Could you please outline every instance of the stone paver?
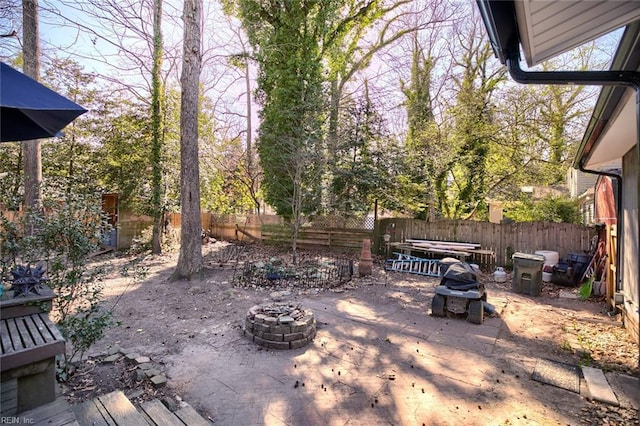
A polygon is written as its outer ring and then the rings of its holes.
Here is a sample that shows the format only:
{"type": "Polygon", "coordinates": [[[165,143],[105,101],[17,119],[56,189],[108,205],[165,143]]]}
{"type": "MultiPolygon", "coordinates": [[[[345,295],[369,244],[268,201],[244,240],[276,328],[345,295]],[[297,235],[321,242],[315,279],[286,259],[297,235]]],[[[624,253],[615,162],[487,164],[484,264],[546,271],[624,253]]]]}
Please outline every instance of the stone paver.
{"type": "Polygon", "coordinates": [[[611,405],[618,406],[619,403],[602,370],[591,367],[582,367],[582,371],[591,396],[594,400],[606,403],[611,405]]]}

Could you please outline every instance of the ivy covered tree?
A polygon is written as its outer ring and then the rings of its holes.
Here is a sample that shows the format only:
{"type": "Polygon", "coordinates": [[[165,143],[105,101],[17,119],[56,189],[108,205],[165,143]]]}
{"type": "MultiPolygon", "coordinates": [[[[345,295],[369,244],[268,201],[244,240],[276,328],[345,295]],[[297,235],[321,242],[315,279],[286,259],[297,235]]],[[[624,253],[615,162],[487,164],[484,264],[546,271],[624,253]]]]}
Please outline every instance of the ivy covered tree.
{"type": "MultiPolygon", "coordinates": [[[[493,136],[487,163],[489,182],[488,195],[494,199],[508,201],[520,198],[521,186],[536,185],[542,186],[563,184],[574,155],[574,150],[582,135],[590,109],[588,100],[594,96],[595,91],[585,86],[527,85],[503,86],[497,94],[501,100],[495,104],[494,117],[495,122],[500,124],[499,130],[493,136]]],[[[543,65],[544,70],[575,68],[585,70],[605,67],[594,53],[594,44],[585,46],[543,65]]]]}
{"type": "Polygon", "coordinates": [[[162,154],[164,139],[163,113],[165,100],[164,85],[162,76],[163,38],[161,23],[163,11],[163,0],[153,0],[153,46],[152,50],[153,62],[151,74],[151,124],[152,136],[150,156],[152,173],[151,178],[151,216],[153,220],[152,243],[152,250],[154,254],[159,254],[162,250],[161,243],[164,218],[163,199],[164,193],[163,189],[162,154]]]}
{"type": "Polygon", "coordinates": [[[446,217],[457,218],[465,218],[475,215],[487,214],[486,198],[488,191],[488,180],[487,161],[490,145],[498,128],[494,121],[495,108],[493,102],[493,97],[499,85],[505,78],[505,68],[495,66],[491,61],[493,54],[489,44],[480,34],[480,24],[476,18],[471,24],[467,33],[458,32],[459,45],[462,49],[456,60],[457,67],[461,72],[453,77],[456,87],[456,103],[451,112],[455,124],[449,140],[452,157],[437,177],[436,187],[440,209],[446,217]]]}
{"type": "Polygon", "coordinates": [[[264,174],[262,185],[266,202],[273,206],[280,215],[289,218],[315,210],[320,183],[312,179],[321,160],[322,120],[323,105],[322,82],[321,40],[326,31],[327,18],[339,8],[340,2],[332,1],[289,2],[264,4],[254,0],[238,0],[237,7],[249,40],[256,52],[256,59],[259,66],[257,101],[262,105],[261,116],[262,121],[258,134],[257,149],[264,174]]]}
{"type": "Polygon", "coordinates": [[[432,82],[432,75],[436,60],[420,44],[417,32],[413,38],[413,47],[410,80],[407,84],[402,81],[402,89],[406,99],[405,103],[407,112],[406,161],[406,171],[401,180],[407,210],[416,218],[434,221],[436,216],[435,177],[439,170],[438,165],[442,157],[446,155],[446,147],[443,143],[433,111],[431,90],[432,82]]]}

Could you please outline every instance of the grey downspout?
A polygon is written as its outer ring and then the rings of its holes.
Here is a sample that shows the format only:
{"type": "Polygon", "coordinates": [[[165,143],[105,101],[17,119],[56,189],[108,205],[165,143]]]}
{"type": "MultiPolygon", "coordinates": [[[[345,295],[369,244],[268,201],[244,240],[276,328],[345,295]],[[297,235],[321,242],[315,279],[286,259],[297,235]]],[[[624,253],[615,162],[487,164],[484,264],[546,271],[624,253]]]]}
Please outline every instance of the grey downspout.
{"type": "MultiPolygon", "coordinates": [[[[514,46],[509,50],[506,60],[506,65],[511,76],[516,82],[523,84],[552,84],[569,85],[578,84],[583,85],[616,86],[630,87],[635,90],[636,96],[636,150],[637,162],[640,167],[640,72],[634,71],[525,71],[521,69],[519,61],[519,46],[514,46]]],[[[618,277],[622,271],[620,267],[622,255],[619,249],[620,241],[618,236],[616,267],[618,277]]],[[[640,212],[640,168],[637,172],[638,209],[640,212]]],[[[640,248],[637,252],[636,264],[640,266],[640,248]]],[[[621,210],[616,213],[619,225],[621,222],[618,217],[622,214],[621,210]]],[[[616,287],[622,287],[617,278],[616,287]]],[[[638,290],[640,299],[640,285],[638,290]]]]}

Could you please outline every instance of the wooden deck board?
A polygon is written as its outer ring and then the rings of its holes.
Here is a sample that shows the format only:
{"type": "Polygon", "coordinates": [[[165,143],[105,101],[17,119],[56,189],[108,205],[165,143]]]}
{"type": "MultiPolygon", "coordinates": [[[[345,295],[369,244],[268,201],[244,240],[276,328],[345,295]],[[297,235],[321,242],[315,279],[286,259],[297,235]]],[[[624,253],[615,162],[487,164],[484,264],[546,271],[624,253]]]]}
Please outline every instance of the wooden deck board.
{"type": "Polygon", "coordinates": [[[93,400],[89,400],[74,406],[72,409],[79,424],[81,425],[104,426],[113,426],[113,423],[109,424],[103,415],[96,406],[95,402],[93,400]]]}
{"type": "Polygon", "coordinates": [[[117,425],[113,419],[109,414],[103,404],[97,400],[97,398],[92,401],[94,404],[97,410],[103,417],[109,426],[117,426],[117,425]]]}
{"type": "Polygon", "coordinates": [[[55,401],[25,412],[21,413],[16,416],[17,418],[24,419],[23,423],[29,422],[29,424],[55,426],[75,426],[79,425],[69,405],[65,399],[59,396],[55,401]]]}

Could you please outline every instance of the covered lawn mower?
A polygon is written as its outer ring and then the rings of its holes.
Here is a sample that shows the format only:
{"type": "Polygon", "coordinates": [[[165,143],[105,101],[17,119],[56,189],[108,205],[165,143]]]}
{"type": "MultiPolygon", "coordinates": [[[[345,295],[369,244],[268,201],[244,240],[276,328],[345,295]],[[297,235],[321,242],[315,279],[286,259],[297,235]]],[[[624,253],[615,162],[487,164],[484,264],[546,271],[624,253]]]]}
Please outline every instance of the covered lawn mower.
{"type": "Polygon", "coordinates": [[[441,274],[442,278],[440,284],[435,289],[435,294],[432,300],[432,315],[442,317],[448,312],[455,314],[467,314],[467,321],[477,324],[482,324],[484,317],[484,305],[487,299],[487,296],[484,285],[477,281],[476,271],[467,263],[461,262],[455,259],[443,259],[441,262],[441,274]]]}

